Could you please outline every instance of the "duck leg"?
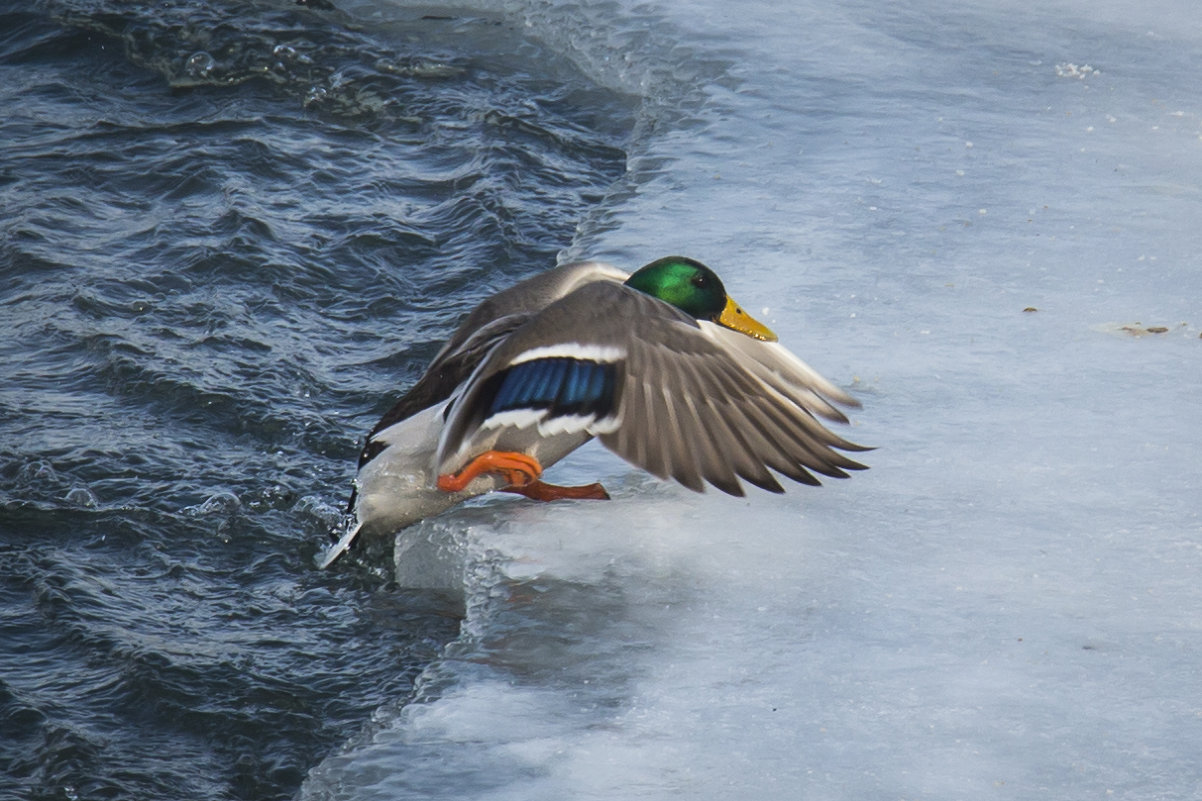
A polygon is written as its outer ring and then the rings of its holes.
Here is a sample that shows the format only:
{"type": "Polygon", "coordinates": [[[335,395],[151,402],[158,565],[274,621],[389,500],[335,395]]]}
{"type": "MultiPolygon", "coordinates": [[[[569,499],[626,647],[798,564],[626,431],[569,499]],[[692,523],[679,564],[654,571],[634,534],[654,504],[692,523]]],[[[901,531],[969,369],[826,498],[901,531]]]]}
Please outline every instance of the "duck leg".
{"type": "Polygon", "coordinates": [[[539,480],[535,480],[523,486],[514,486],[503,488],[503,491],[519,494],[536,501],[551,501],[561,499],[608,500],[610,496],[599,482],[578,486],[563,486],[545,483],[539,480]]]}
{"type": "Polygon", "coordinates": [[[460,491],[467,487],[473,479],[482,474],[493,472],[501,474],[508,482],[511,488],[522,488],[536,481],[542,472],[541,466],[536,459],[521,452],[488,451],[474,459],[458,473],[442,475],[437,478],[437,485],[440,490],[448,492],[460,491]]]}
{"type": "Polygon", "coordinates": [[[501,490],[525,496],[536,501],[547,501],[566,499],[609,500],[609,495],[600,483],[578,486],[563,486],[546,483],[538,480],[543,470],[536,459],[520,452],[488,451],[474,459],[458,473],[439,476],[437,482],[438,489],[448,492],[455,492],[464,489],[473,479],[482,474],[492,472],[501,474],[510,484],[501,490]]]}

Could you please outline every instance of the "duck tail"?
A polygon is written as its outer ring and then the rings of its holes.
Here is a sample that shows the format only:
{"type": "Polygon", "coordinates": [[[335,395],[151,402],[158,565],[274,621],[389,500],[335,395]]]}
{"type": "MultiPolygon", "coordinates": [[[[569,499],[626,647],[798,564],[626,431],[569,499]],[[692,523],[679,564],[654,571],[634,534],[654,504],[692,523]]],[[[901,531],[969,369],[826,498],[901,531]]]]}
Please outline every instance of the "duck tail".
{"type": "Polygon", "coordinates": [[[325,569],[340,557],[343,553],[349,549],[362,527],[359,523],[352,525],[348,525],[346,531],[336,543],[330,548],[319,555],[318,564],[318,569],[325,569]]]}

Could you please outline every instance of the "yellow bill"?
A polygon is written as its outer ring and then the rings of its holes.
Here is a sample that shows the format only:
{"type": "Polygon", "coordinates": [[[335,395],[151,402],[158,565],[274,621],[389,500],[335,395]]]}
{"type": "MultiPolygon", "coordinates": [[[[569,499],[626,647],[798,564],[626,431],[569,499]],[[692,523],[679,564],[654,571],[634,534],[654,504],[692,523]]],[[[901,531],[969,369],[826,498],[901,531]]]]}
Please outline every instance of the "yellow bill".
{"type": "Polygon", "coordinates": [[[779,341],[777,335],[766,326],[748,314],[728,296],[726,306],[714,322],[758,340],[769,342],[779,341]]]}

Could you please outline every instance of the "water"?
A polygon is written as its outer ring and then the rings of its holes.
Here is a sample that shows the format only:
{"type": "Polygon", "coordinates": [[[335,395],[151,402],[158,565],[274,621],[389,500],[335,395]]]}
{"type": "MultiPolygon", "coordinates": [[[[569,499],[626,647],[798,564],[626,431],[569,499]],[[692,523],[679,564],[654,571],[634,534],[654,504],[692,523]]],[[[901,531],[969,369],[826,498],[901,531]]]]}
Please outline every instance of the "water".
{"type": "Polygon", "coordinates": [[[1191,3],[943,3],[692,3],[482,3],[469,10],[358,2],[334,11],[280,4],[60,4],[3,13],[0,194],[3,205],[2,529],[4,793],[12,797],[271,798],[1186,798],[1199,794],[1202,518],[1200,461],[1202,94],[1191,77],[1202,39],[1191,3]],[[456,317],[486,292],[561,259],[590,255],[631,266],[676,251],[714,265],[736,297],[809,361],[865,401],[850,438],[881,446],[852,481],[738,500],[660,485],[593,448],[556,467],[563,484],[603,479],[616,501],[590,506],[493,499],[420,524],[399,543],[399,565],[372,554],[319,573],[311,565],[342,502],[360,437],[432,354],[456,317]],[[403,589],[418,569],[428,590],[403,589]]]}

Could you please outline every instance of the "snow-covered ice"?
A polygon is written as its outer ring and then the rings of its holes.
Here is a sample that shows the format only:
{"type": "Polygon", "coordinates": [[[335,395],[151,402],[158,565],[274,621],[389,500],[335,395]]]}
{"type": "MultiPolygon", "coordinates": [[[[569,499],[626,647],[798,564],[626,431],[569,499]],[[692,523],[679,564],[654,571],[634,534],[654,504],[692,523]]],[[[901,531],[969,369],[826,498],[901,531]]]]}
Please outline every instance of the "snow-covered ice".
{"type": "Polygon", "coordinates": [[[427,671],[418,695],[381,711],[365,734],[311,773],[305,798],[610,799],[1192,798],[1202,796],[1202,117],[1202,26],[1193,3],[909,1],[895,3],[615,2],[600,8],[511,6],[586,67],[648,94],[648,134],[632,159],[630,183],[582,231],[566,258],[587,255],[633,265],[676,251],[712,264],[746,308],[763,308],[785,344],[864,402],[847,435],[880,448],[866,457],[872,471],[778,497],[751,489],[746,499],[693,494],[635,473],[597,447],[582,452],[558,475],[566,481],[605,478],[613,503],[534,505],[504,501],[455,511],[409,530],[401,556],[435,560],[441,581],[465,590],[465,632],[427,671]],[[688,67],[696,96],[682,105],[657,95],[657,82],[688,67]]]}

